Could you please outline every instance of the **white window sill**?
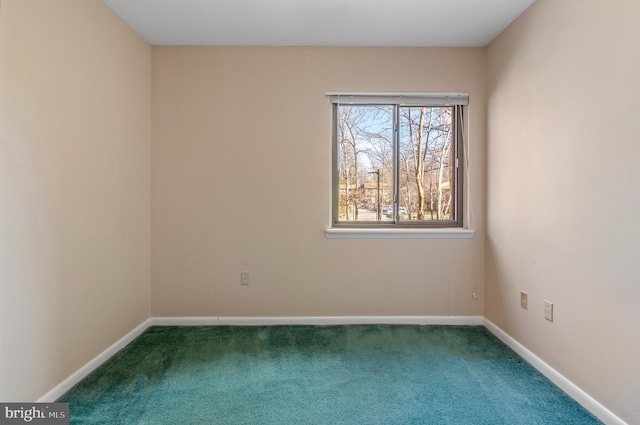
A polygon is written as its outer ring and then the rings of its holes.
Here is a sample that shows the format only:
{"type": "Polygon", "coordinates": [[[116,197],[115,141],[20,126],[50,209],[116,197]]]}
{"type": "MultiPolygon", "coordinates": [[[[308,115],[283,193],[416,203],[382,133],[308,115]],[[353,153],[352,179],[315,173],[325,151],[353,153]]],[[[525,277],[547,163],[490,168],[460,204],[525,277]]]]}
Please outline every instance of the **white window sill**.
{"type": "Polygon", "coordinates": [[[389,228],[371,229],[373,228],[330,228],[325,230],[326,238],[331,239],[470,239],[474,237],[475,231],[471,229],[453,228],[431,228],[427,229],[389,228]]]}

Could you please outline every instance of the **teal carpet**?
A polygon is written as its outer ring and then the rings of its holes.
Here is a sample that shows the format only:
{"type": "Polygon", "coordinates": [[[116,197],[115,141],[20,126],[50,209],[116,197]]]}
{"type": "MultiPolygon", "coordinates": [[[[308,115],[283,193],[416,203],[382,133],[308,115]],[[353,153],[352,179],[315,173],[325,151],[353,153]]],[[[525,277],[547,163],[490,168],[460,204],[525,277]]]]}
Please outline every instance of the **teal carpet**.
{"type": "Polygon", "coordinates": [[[229,425],[296,424],[348,425],[471,424],[534,424],[538,425],[577,424],[584,425],[601,423],[484,328],[477,326],[350,325],[345,326],[185,327],[152,327],[65,394],[57,401],[70,403],[70,424],[210,424],[229,425]]]}

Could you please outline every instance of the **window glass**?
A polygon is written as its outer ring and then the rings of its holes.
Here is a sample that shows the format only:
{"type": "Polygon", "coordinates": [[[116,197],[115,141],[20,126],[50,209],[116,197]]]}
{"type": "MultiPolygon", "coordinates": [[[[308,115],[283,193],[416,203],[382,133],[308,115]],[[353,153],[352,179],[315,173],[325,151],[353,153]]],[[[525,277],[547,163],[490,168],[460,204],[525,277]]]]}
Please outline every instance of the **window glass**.
{"type": "Polygon", "coordinates": [[[461,204],[460,187],[461,182],[458,155],[461,149],[460,124],[461,106],[450,106],[386,104],[336,104],[334,106],[334,139],[333,224],[339,226],[399,226],[448,227],[461,226],[461,204]]]}

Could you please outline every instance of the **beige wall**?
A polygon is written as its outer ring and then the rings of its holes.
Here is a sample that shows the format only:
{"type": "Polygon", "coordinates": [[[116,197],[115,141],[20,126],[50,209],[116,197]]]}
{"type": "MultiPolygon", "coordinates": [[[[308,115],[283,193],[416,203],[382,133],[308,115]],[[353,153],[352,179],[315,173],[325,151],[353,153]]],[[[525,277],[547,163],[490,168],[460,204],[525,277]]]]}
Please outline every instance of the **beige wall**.
{"type": "Polygon", "coordinates": [[[312,316],[359,315],[483,315],[483,303],[472,298],[473,289],[483,296],[483,232],[485,100],[484,49],[284,48],[219,47],[153,47],[152,154],[152,311],[154,316],[312,316]],[[469,122],[472,189],[478,234],[473,240],[327,240],[324,233],[330,219],[331,129],[331,106],[324,94],[329,91],[466,91],[470,93],[469,122]],[[241,270],[251,271],[251,285],[240,287],[241,270]]]}
{"type": "Polygon", "coordinates": [[[640,3],[632,0],[601,1],[597,0],[539,0],[492,43],[487,49],[488,149],[488,211],[485,315],[532,351],[628,423],[640,423],[638,399],[640,392],[640,262],[637,257],[640,250],[640,197],[636,186],[639,181],[640,135],[640,56],[638,52],[640,3]],[[553,324],[543,319],[543,299],[555,302],[555,320],[553,324]],[[519,290],[529,292],[529,310],[519,308],[519,290]]]}
{"type": "Polygon", "coordinates": [[[150,103],[151,47],[98,0],[2,0],[0,20],[0,401],[33,400],[44,394],[149,316],[150,308],[150,103]]]}

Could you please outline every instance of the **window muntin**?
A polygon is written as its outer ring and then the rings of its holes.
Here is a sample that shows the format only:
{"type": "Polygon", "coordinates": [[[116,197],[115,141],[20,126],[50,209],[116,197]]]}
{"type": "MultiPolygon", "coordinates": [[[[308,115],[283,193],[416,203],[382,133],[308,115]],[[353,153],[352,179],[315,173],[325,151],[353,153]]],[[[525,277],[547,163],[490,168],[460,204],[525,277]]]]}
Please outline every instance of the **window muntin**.
{"type": "Polygon", "coordinates": [[[376,103],[366,103],[371,97],[361,96],[355,101],[341,103],[340,96],[331,96],[334,104],[334,131],[333,214],[332,227],[462,227],[461,201],[462,195],[461,160],[457,157],[462,153],[461,123],[461,105],[445,105],[445,99],[411,101],[405,104],[392,98],[388,99],[377,94],[375,98],[376,103]]]}

